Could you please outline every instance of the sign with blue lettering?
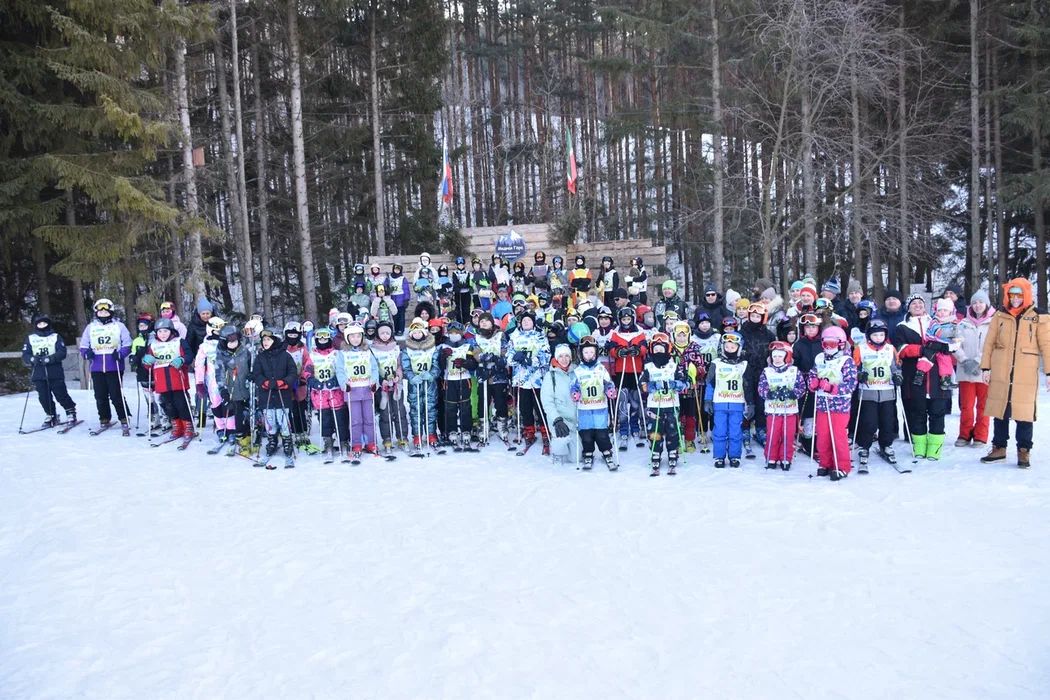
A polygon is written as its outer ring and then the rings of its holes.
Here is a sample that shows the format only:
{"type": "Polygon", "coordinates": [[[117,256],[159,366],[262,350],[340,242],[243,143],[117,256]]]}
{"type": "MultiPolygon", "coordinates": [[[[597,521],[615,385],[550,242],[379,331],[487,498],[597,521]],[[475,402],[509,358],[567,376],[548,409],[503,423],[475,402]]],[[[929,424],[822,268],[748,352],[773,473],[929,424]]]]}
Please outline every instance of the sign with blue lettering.
{"type": "Polygon", "coordinates": [[[507,234],[498,238],[495,249],[495,253],[499,255],[504,259],[512,263],[525,255],[526,249],[525,242],[523,238],[511,229],[507,234]]]}

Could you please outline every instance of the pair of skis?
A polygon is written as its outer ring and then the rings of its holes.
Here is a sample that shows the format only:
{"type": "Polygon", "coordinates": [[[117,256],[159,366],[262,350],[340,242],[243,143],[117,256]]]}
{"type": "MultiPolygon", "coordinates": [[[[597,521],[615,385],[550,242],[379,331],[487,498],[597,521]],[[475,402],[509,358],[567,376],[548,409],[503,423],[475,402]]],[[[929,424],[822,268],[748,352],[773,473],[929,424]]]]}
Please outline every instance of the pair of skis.
{"type": "Polygon", "coordinates": [[[77,426],[83,423],[83,420],[75,420],[77,421],[69,422],[57,423],[29,430],[20,430],[19,435],[27,435],[51,430],[55,428],[59,428],[56,432],[56,434],[65,434],[77,426]]]}
{"type": "Polygon", "coordinates": [[[130,436],[130,427],[116,422],[111,422],[104,425],[100,425],[98,428],[89,430],[89,436],[97,436],[107,431],[116,425],[122,425],[122,435],[126,437],[130,436]]]}

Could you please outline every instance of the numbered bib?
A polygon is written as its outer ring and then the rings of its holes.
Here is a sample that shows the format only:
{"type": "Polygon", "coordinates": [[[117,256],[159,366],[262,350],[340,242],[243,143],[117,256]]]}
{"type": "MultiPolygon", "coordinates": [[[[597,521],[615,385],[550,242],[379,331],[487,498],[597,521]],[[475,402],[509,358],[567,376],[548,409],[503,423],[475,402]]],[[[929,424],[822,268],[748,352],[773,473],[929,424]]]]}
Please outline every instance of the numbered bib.
{"type": "Polygon", "coordinates": [[[431,372],[433,353],[431,349],[425,350],[409,350],[408,354],[412,371],[417,374],[427,373],[431,372]]]}
{"type": "Polygon", "coordinates": [[[654,390],[655,385],[661,386],[665,383],[670,384],[674,379],[676,368],[675,363],[669,362],[660,368],[650,362],[646,364],[645,369],[648,373],[650,382],[647,404],[651,408],[672,408],[678,406],[677,395],[673,388],[654,390]]]}
{"type": "Polygon", "coordinates": [[[150,345],[149,350],[149,354],[153,355],[156,360],[154,367],[159,368],[170,366],[171,362],[180,354],[179,349],[180,340],[176,339],[172,339],[167,341],[154,340],[150,345]]]}
{"type": "Polygon", "coordinates": [[[366,387],[371,385],[371,380],[370,371],[371,367],[370,354],[366,352],[356,351],[344,352],[344,362],[347,374],[347,382],[350,387],[366,387]]]}
{"type": "Polygon", "coordinates": [[[717,355],[717,351],[720,338],[719,334],[714,334],[709,338],[699,340],[701,354],[704,359],[705,364],[709,366],[715,359],[717,355]]]}
{"type": "Polygon", "coordinates": [[[390,350],[373,350],[379,369],[380,379],[386,381],[396,379],[398,361],[400,353],[398,349],[395,348],[390,350]]]}
{"type": "Polygon", "coordinates": [[[327,384],[335,380],[337,376],[336,370],[337,352],[331,352],[323,354],[318,353],[313,356],[314,372],[314,378],[323,384],[327,384]]]}
{"type": "MultiPolygon", "coordinates": [[[[790,366],[783,371],[778,371],[772,368],[765,368],[764,370],[768,387],[772,395],[776,389],[786,389],[793,393],[798,373],[798,367],[790,366]]],[[[798,402],[793,399],[784,400],[780,399],[767,398],[765,404],[766,414],[791,415],[798,413],[798,402]]]]}
{"type": "Polygon", "coordinates": [[[119,328],[114,327],[113,323],[108,324],[92,325],[89,332],[90,348],[97,354],[107,354],[116,352],[120,338],[120,333],[119,328]]]}
{"type": "Polygon", "coordinates": [[[469,369],[454,367],[454,361],[458,359],[465,359],[468,355],[470,351],[470,347],[465,343],[458,347],[452,348],[452,354],[447,358],[446,373],[446,380],[455,381],[466,379],[470,377],[469,369]]]}
{"type": "Polygon", "coordinates": [[[496,331],[491,338],[485,338],[479,335],[475,337],[475,341],[483,354],[491,354],[500,355],[502,348],[502,331],[496,331]]]}
{"type": "Polygon", "coordinates": [[[744,388],[744,375],[746,371],[747,363],[741,362],[736,364],[718,363],[716,369],[714,403],[745,403],[744,388]]]}
{"type": "Polygon", "coordinates": [[[577,367],[576,376],[579,383],[581,396],[580,405],[581,410],[604,408],[608,405],[604,392],[604,385],[607,374],[599,363],[593,368],[577,367]]]}
{"type": "Polygon", "coordinates": [[[58,335],[55,332],[46,336],[41,336],[34,334],[29,336],[29,342],[32,354],[35,356],[50,356],[55,354],[57,346],[58,335]]]}
{"type": "Polygon", "coordinates": [[[879,349],[873,348],[866,344],[860,346],[860,358],[862,367],[868,376],[863,388],[875,390],[893,388],[892,379],[893,349],[888,344],[879,349]]]}
{"type": "MultiPolygon", "coordinates": [[[[818,377],[837,377],[841,381],[843,367],[848,357],[841,354],[829,360],[826,357],[823,353],[820,353],[815,360],[815,366],[818,377]]],[[[826,399],[832,397],[828,393],[818,390],[815,395],[826,399]]],[[[816,404],[820,406],[827,404],[816,404]]],[[[836,384],[839,382],[831,382],[836,384]]]]}

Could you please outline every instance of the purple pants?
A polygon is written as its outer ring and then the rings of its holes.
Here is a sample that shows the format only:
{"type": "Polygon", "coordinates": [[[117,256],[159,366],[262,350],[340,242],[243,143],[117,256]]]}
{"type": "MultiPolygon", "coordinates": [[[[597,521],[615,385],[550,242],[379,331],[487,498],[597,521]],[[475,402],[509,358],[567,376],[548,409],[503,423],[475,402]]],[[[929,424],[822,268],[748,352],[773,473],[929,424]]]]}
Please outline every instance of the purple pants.
{"type": "Polygon", "coordinates": [[[373,397],[369,387],[353,387],[348,390],[347,394],[350,416],[350,442],[352,447],[359,445],[363,447],[375,443],[375,423],[373,401],[373,397]]]}

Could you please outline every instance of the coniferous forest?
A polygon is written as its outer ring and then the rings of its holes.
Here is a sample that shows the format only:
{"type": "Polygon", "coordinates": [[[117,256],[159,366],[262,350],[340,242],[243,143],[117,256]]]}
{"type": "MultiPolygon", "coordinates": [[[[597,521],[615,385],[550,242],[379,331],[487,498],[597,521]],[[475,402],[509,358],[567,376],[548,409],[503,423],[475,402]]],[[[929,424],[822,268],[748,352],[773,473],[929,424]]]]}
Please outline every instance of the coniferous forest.
{"type": "Polygon", "coordinates": [[[1044,153],[1050,117],[1050,3],[1043,0],[603,0],[214,0],[5,0],[0,6],[0,321],[19,322],[38,309],[83,327],[91,299],[106,295],[129,310],[207,294],[229,310],[313,317],[343,296],[353,265],[371,254],[455,252],[465,227],[550,222],[564,243],[647,237],[665,245],[691,299],[710,281],[722,288],[769,276],[781,288],[804,274],[858,278],[877,300],[885,289],[955,279],[969,292],[1021,275],[1036,281],[1037,303],[1045,307],[1048,293],[1045,220],[1050,188],[1044,153]],[[446,145],[455,193],[446,207],[436,193],[446,145]],[[565,184],[571,155],[579,172],[574,195],[565,184]]]}

